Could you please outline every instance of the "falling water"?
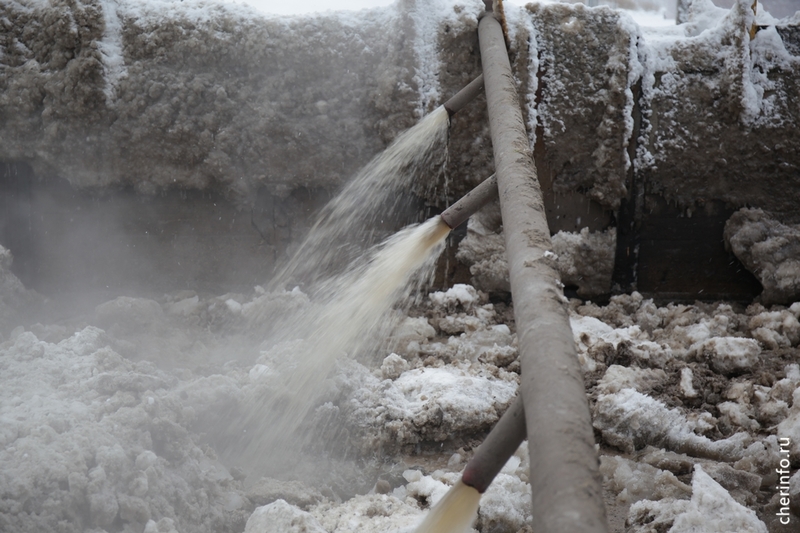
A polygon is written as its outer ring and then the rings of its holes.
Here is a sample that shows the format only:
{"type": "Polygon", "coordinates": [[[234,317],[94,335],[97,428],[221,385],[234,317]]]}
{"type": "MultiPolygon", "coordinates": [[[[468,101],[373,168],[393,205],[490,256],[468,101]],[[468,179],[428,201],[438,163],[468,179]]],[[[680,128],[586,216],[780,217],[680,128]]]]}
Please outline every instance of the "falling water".
{"type": "Polygon", "coordinates": [[[460,480],[448,490],[443,498],[434,505],[420,524],[416,529],[414,533],[465,533],[475,520],[481,495],[476,489],[465,484],[460,480]]]}
{"type": "Polygon", "coordinates": [[[447,111],[441,106],[403,133],[385,150],[366,165],[321,212],[315,224],[292,257],[273,279],[271,284],[272,288],[282,288],[289,284],[303,283],[307,287],[313,287],[331,277],[331,270],[338,271],[349,265],[385,236],[374,229],[383,221],[395,222],[405,207],[403,200],[411,193],[423,193],[426,181],[432,185],[431,170],[444,165],[449,119],[447,111]]]}
{"type": "Polygon", "coordinates": [[[449,121],[447,111],[440,107],[402,135],[384,152],[371,161],[324,209],[315,225],[292,258],[273,280],[272,288],[278,290],[301,280],[313,303],[298,312],[279,318],[280,330],[271,340],[276,343],[289,339],[302,339],[292,355],[292,370],[277,387],[263,388],[246,401],[243,415],[232,421],[227,433],[233,437],[227,444],[227,457],[235,456],[239,465],[266,458],[273,463],[283,461],[303,444],[297,429],[316,404],[316,395],[338,359],[346,355],[353,355],[373,343],[386,326],[388,313],[396,302],[406,299],[416,288],[412,280],[426,279],[425,272],[430,273],[450,228],[437,216],[424,223],[407,227],[379,244],[374,229],[377,218],[395,218],[403,206],[399,198],[424,173],[430,173],[442,160],[449,121]]]}
{"type": "Polygon", "coordinates": [[[237,440],[235,454],[242,459],[271,456],[272,461],[282,461],[302,444],[296,431],[314,406],[317,392],[339,358],[359,351],[365,344],[373,342],[394,303],[408,296],[415,289],[411,280],[417,272],[431,270],[450,228],[437,216],[421,224],[405,228],[374,249],[344,273],[329,279],[320,285],[316,299],[320,304],[304,311],[291,319],[295,322],[295,333],[304,339],[300,348],[294,355],[294,368],[277,389],[264,390],[249,400],[244,417],[236,421],[237,440]],[[248,433],[247,441],[242,440],[245,429],[248,433]]]}

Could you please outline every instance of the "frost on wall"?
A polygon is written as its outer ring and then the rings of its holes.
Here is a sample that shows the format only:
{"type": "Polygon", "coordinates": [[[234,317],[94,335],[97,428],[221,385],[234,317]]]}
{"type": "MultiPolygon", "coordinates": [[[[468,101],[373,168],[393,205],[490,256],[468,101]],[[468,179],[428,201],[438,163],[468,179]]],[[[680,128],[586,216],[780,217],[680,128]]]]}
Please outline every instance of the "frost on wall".
{"type": "Polygon", "coordinates": [[[536,42],[538,47],[541,97],[537,114],[546,150],[545,160],[554,173],[553,189],[556,193],[580,190],[606,207],[616,208],[627,193],[625,182],[630,163],[627,147],[633,131],[632,111],[634,102],[631,86],[639,75],[636,44],[637,28],[628,16],[607,8],[590,9],[581,4],[574,5],[556,4],[551,5],[529,4],[527,8],[531,14],[536,32],[536,42]]]}
{"type": "Polygon", "coordinates": [[[734,214],[726,223],[724,237],[727,245],[744,265],[758,278],[764,289],[760,297],[764,303],[791,303],[800,298],[800,225],[783,224],[761,209],[753,209],[743,208],[734,214]]]}
{"type": "Polygon", "coordinates": [[[41,175],[56,172],[78,187],[131,185],[148,194],[164,188],[218,188],[239,198],[251,195],[261,185],[278,196],[295,187],[336,187],[405,128],[432,109],[432,99],[451,89],[439,87],[435,41],[440,30],[457,33],[476,16],[474,6],[427,11],[410,0],[388,8],[308,17],[269,18],[241,6],[198,1],[181,2],[84,0],[74,3],[7,2],[0,7],[0,160],[28,160],[41,175]]]}
{"type": "Polygon", "coordinates": [[[800,147],[788,133],[800,117],[800,112],[790,95],[797,94],[799,56],[787,48],[776,29],[781,23],[764,14],[755,19],[749,0],[738,0],[730,11],[714,7],[710,1],[694,2],[689,22],[675,29],[682,35],[665,39],[652,39],[641,49],[644,72],[642,80],[642,110],[643,122],[635,170],[648,185],[648,192],[660,193],[682,205],[691,206],[714,198],[736,206],[753,205],[774,211],[792,211],[799,181],[800,147]],[[749,31],[754,23],[764,27],[750,40],[749,31]]]}

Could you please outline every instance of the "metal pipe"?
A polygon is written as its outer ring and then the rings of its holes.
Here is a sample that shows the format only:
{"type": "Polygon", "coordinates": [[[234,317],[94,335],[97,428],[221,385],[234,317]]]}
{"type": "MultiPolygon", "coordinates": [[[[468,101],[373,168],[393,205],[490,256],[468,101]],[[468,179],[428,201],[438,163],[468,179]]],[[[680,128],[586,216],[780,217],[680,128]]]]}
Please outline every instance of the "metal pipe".
{"type": "Polygon", "coordinates": [[[532,529],[538,533],[607,533],[602,489],[588,403],[558,274],[549,258],[551,242],[543,204],[501,26],[492,14],[487,14],[479,21],[479,38],[493,148],[520,354],[521,371],[520,392],[523,401],[530,453],[532,498],[532,529]]]}
{"type": "Polygon", "coordinates": [[[465,484],[474,488],[480,493],[484,493],[494,478],[500,471],[508,460],[515,452],[525,439],[526,433],[525,418],[522,398],[518,395],[514,402],[506,411],[484,441],[478,448],[462,474],[462,480],[465,484]]]}
{"type": "Polygon", "coordinates": [[[454,229],[460,225],[481,208],[496,198],[498,194],[497,189],[497,180],[494,174],[492,175],[440,214],[441,217],[448,227],[454,229]]]}
{"type": "Polygon", "coordinates": [[[463,108],[476,97],[484,88],[483,73],[475,79],[448,100],[442,106],[447,110],[449,118],[451,117],[463,108]]]}

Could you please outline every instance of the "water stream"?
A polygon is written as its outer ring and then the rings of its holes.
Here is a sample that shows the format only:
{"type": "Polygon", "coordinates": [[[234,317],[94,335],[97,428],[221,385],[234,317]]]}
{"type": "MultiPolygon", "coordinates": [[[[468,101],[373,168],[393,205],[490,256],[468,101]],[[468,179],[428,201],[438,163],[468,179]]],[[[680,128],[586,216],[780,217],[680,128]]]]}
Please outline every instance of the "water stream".
{"type": "Polygon", "coordinates": [[[317,404],[317,395],[337,360],[376,347],[391,327],[388,317],[393,306],[408,299],[422,282],[430,278],[450,228],[437,216],[421,224],[410,225],[376,244],[383,233],[375,230],[381,221],[401,218],[403,208],[402,196],[431,178],[443,161],[449,120],[445,109],[440,107],[403,134],[389,147],[363,168],[323,210],[310,232],[293,256],[271,281],[271,289],[276,292],[300,282],[311,303],[295,312],[288,312],[278,317],[259,317],[273,331],[265,344],[292,343],[290,370],[282,373],[279,383],[258,390],[243,402],[242,408],[228,423],[226,442],[218,447],[229,460],[242,466],[269,463],[284,469],[306,438],[298,429],[317,404]]]}

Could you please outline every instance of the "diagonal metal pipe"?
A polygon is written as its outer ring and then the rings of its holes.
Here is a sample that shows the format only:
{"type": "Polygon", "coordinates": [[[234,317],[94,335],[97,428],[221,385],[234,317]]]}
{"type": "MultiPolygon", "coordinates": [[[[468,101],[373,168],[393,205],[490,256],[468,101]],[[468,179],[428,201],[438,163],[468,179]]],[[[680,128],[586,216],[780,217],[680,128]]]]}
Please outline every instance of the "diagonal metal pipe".
{"type": "Polygon", "coordinates": [[[551,242],[543,203],[500,22],[488,12],[479,22],[479,39],[496,173],[498,185],[521,362],[521,394],[529,443],[532,493],[532,529],[538,533],[608,533],[598,465],[588,404],[558,273],[549,259],[551,242]]]}
{"type": "Polygon", "coordinates": [[[444,103],[443,106],[448,113],[448,116],[451,117],[456,113],[462,109],[475,98],[484,88],[483,74],[481,74],[444,103]]]}
{"type": "Polygon", "coordinates": [[[475,453],[464,469],[461,480],[467,485],[474,488],[481,494],[485,492],[493,480],[524,440],[526,436],[526,430],[522,398],[518,396],[502,416],[475,453]]]}
{"type": "Polygon", "coordinates": [[[450,229],[454,229],[463,223],[473,214],[498,196],[496,175],[492,175],[440,214],[441,217],[450,229]]]}

